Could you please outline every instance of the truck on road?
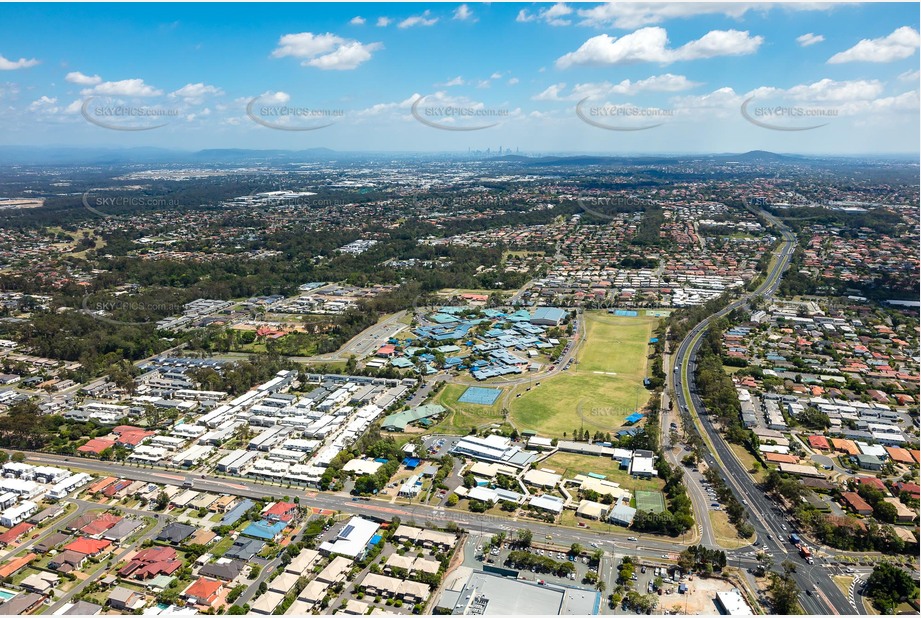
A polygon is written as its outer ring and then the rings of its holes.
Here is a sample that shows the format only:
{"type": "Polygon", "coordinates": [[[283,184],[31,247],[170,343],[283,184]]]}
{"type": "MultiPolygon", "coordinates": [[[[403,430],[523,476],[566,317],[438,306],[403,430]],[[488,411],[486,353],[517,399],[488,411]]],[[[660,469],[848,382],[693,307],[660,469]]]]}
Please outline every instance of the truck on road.
{"type": "Polygon", "coordinates": [[[799,544],[799,550],[800,556],[804,558],[808,564],[813,564],[814,560],[810,548],[804,544],[799,544]]]}

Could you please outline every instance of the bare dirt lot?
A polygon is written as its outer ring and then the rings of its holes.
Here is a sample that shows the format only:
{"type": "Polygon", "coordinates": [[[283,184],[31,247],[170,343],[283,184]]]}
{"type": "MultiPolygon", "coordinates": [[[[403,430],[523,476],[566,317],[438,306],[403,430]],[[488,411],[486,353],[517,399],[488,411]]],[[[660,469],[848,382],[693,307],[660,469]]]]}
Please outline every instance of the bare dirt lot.
{"type": "Polygon", "coordinates": [[[659,599],[659,608],[668,610],[672,613],[676,613],[692,615],[697,614],[720,614],[715,601],[715,596],[718,591],[731,591],[735,586],[730,582],[720,579],[694,577],[692,581],[686,581],[688,592],[684,594],[674,592],[670,595],[662,595],[659,599]]]}

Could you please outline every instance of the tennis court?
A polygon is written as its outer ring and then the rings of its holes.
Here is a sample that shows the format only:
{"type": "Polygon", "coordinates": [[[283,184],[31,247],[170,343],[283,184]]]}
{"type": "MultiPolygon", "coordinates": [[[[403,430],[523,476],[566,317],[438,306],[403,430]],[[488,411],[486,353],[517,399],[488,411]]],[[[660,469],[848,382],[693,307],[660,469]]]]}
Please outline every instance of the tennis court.
{"type": "Polygon", "coordinates": [[[613,312],[614,315],[618,317],[638,317],[638,312],[634,310],[624,310],[618,309],[613,312]]]}
{"type": "Polygon", "coordinates": [[[457,402],[481,405],[492,405],[501,394],[503,390],[478,387],[470,387],[459,397],[457,402]]]}
{"type": "Polygon", "coordinates": [[[656,491],[637,490],[635,494],[637,510],[641,510],[654,513],[660,513],[665,511],[665,503],[663,493],[656,491]]]}

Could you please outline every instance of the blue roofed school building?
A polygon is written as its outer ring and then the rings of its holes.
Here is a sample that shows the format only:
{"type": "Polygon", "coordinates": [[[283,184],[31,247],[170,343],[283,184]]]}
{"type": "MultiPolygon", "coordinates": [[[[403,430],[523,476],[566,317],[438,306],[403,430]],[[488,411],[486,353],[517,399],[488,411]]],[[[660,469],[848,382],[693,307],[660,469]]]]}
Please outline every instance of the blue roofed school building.
{"type": "Polygon", "coordinates": [[[510,314],[494,309],[482,310],[473,315],[470,308],[445,306],[433,309],[419,320],[421,324],[412,329],[415,346],[404,348],[401,354],[389,361],[392,366],[402,369],[409,369],[415,366],[412,361],[417,355],[425,364],[419,371],[428,374],[436,372],[435,357],[424,349],[428,347],[444,355],[442,368],[460,371],[469,370],[474,378],[481,380],[539,369],[540,363],[531,361],[541,351],[548,351],[560,343],[547,337],[546,328],[560,326],[568,317],[568,311],[553,307],[540,307],[530,310],[521,308],[510,314]],[[476,354],[487,356],[486,360],[471,361],[463,354],[470,349],[476,354]]]}
{"type": "Polygon", "coordinates": [[[558,326],[564,321],[567,316],[567,312],[562,309],[550,307],[540,307],[535,309],[531,315],[530,320],[531,324],[547,326],[558,326]]]}

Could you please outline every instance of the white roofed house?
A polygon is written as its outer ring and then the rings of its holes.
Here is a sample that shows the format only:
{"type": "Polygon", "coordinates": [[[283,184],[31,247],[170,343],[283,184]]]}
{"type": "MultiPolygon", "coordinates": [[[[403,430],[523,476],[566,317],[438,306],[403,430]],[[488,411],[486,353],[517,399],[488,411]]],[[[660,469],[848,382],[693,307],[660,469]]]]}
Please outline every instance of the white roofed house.
{"type": "Polygon", "coordinates": [[[523,477],[524,482],[531,485],[548,489],[552,489],[558,485],[562,479],[560,475],[548,470],[539,470],[533,469],[527,471],[523,477]]]}
{"type": "Polygon", "coordinates": [[[354,559],[360,558],[370,546],[380,526],[375,522],[358,517],[352,517],[339,532],[336,538],[332,541],[323,542],[318,550],[325,555],[338,554],[354,559]]]}
{"type": "Polygon", "coordinates": [[[542,510],[550,512],[556,515],[562,513],[564,505],[564,500],[558,496],[546,495],[536,496],[532,497],[529,502],[529,506],[542,510]]]}
{"type": "Polygon", "coordinates": [[[654,464],[654,456],[652,451],[638,449],[635,451],[631,460],[630,473],[633,476],[645,477],[645,478],[657,476],[657,471],[654,464]]]}
{"type": "Polygon", "coordinates": [[[597,520],[603,520],[611,506],[601,503],[583,499],[580,502],[576,512],[577,516],[583,517],[588,519],[597,520]]]}

